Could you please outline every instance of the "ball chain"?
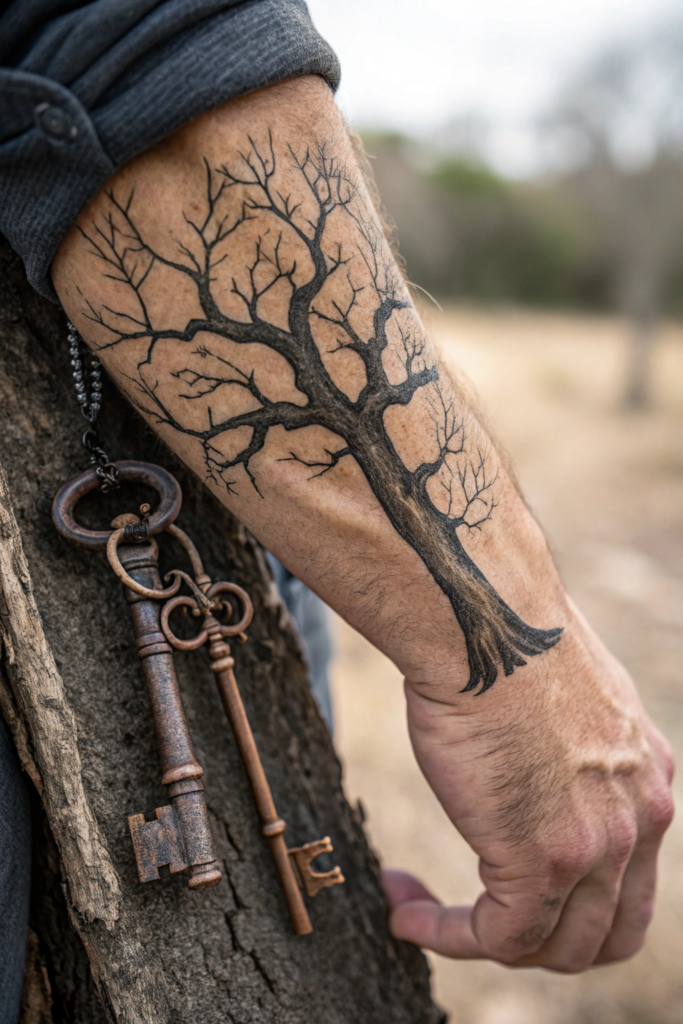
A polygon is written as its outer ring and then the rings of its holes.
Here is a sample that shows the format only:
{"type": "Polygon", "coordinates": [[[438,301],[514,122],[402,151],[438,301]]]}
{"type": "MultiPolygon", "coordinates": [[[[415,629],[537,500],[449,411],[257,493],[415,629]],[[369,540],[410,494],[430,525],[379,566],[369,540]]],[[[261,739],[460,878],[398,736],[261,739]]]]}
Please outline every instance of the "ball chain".
{"type": "Polygon", "coordinates": [[[89,374],[90,382],[88,387],[85,359],[86,348],[79,333],[72,323],[68,321],[68,340],[76,397],[82,413],[90,426],[83,436],[83,444],[90,456],[90,460],[100,480],[100,489],[105,493],[119,486],[118,471],[101,446],[99,435],[95,427],[95,423],[102,403],[102,370],[100,361],[89,352],[90,368],[89,374]]]}
{"type": "Polygon", "coordinates": [[[90,363],[91,393],[88,395],[83,354],[83,344],[79,334],[75,327],[69,321],[68,326],[68,339],[77,401],[81,407],[81,411],[90,424],[93,426],[101,405],[101,364],[95,356],[90,355],[90,363]]]}

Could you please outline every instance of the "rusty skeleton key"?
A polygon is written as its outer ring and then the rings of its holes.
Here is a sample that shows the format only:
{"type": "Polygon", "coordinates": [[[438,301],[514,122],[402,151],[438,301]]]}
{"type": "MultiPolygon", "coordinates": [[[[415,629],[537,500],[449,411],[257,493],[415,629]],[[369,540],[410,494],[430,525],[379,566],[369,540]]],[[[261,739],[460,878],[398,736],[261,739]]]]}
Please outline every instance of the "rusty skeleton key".
{"type": "Polygon", "coordinates": [[[75,544],[91,549],[111,548],[111,537],[126,542],[118,549],[117,562],[122,568],[137,644],[152,707],[163,782],[169,789],[170,805],[155,809],[156,819],[146,823],[143,813],[128,817],[140,881],[159,879],[159,867],[168,865],[171,872],[187,872],[189,888],[200,889],[215,885],[223,878],[215,856],[201,778],[205,772],[196,759],[182,705],[173,662],[173,652],[160,629],[161,602],[179,590],[183,574],[177,573],[174,585],[162,591],[158,568],[158,547],[151,534],[173,528],[172,523],[179,511],[183,499],[176,479],[160,467],[134,462],[119,462],[117,466],[121,480],[151,485],[160,495],[161,505],[146,522],[131,514],[114,519],[115,533],[87,530],[74,521],[73,512],[78,499],[101,484],[96,471],[91,469],[65,484],[56,496],[53,505],[53,518],[59,532],[75,544]]]}
{"type": "MultiPolygon", "coordinates": [[[[205,772],[195,757],[181,701],[173,660],[173,652],[160,629],[160,602],[135,590],[127,582],[126,592],[153,713],[162,773],[162,783],[168,786],[172,805],[155,809],[156,820],[147,823],[143,814],[129,815],[128,820],[141,883],[159,879],[159,866],[168,865],[172,873],[188,870],[188,887],[195,889],[209,887],[220,882],[222,875],[215,857],[201,778],[205,772]]],[[[158,568],[158,551],[156,542],[151,539],[147,542],[121,545],[117,554],[130,579],[145,590],[162,591],[158,568]]],[[[135,525],[136,516],[119,516],[111,525],[120,528],[135,525]]]]}

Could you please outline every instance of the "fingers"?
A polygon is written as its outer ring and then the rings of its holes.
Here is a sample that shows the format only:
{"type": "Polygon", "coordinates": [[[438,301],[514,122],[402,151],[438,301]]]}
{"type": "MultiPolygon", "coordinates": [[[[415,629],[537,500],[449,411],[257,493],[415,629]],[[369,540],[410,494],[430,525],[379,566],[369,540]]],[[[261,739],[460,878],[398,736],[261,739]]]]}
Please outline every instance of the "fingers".
{"type": "Polygon", "coordinates": [[[472,907],[452,907],[446,908],[433,900],[412,900],[393,910],[390,916],[390,928],[393,936],[449,957],[459,959],[482,959],[487,956],[477,941],[471,929],[472,907]]]}
{"type": "Polygon", "coordinates": [[[634,830],[624,827],[621,840],[613,846],[610,857],[595,851],[593,855],[568,851],[543,883],[540,868],[536,877],[506,893],[503,873],[495,871],[500,877],[490,878],[494,871],[487,865],[481,871],[488,888],[472,907],[443,907],[421,882],[404,872],[384,872],[384,887],[392,909],[390,924],[394,935],[446,956],[462,959],[489,958],[510,966],[539,966],[572,974],[590,966],[598,956],[612,927],[618,905],[620,886],[634,842],[634,830]]]}
{"type": "Polygon", "coordinates": [[[575,973],[585,970],[594,963],[612,929],[619,902],[622,885],[637,839],[637,827],[634,820],[625,815],[619,823],[613,822],[608,838],[595,852],[592,863],[586,863],[584,869],[576,875],[577,881],[564,905],[561,915],[553,932],[538,950],[519,959],[515,966],[539,966],[565,973],[575,973]]]}
{"type": "MultiPolygon", "coordinates": [[[[539,884],[540,877],[512,894],[500,895],[500,884],[489,884],[489,890],[480,897],[474,907],[443,907],[421,882],[404,872],[386,872],[384,885],[392,910],[390,922],[393,934],[446,956],[465,959],[487,958],[515,967],[538,966],[565,973],[574,973],[587,969],[607,950],[606,941],[613,928],[635,841],[635,826],[623,821],[621,828],[612,833],[609,855],[603,849],[589,857],[568,853],[565,861],[557,866],[555,880],[539,884]]],[[[639,927],[640,941],[647,923],[642,914],[635,925],[641,893],[655,884],[644,865],[645,876],[632,871],[629,881],[632,902],[623,911],[633,928],[639,927]]],[[[657,853],[655,847],[649,851],[647,863],[652,866],[657,853]]]]}
{"type": "Polygon", "coordinates": [[[625,873],[612,929],[596,959],[596,963],[602,964],[626,959],[634,955],[641,949],[653,914],[657,875],[657,859],[663,836],[673,817],[673,805],[669,797],[657,808],[651,834],[637,844],[625,873]]]}
{"type": "Polygon", "coordinates": [[[612,928],[595,960],[595,964],[604,964],[630,958],[642,948],[648,927],[653,914],[657,872],[656,860],[659,841],[653,849],[651,844],[640,844],[634,854],[624,877],[621,893],[612,928]]]}
{"type": "Polygon", "coordinates": [[[448,957],[462,959],[491,959],[515,967],[539,966],[565,973],[574,973],[585,969],[597,959],[612,925],[617,905],[618,885],[608,889],[594,879],[586,879],[577,886],[564,905],[553,898],[539,913],[539,906],[500,905],[488,892],[482,895],[475,906],[443,907],[417,880],[412,879],[413,885],[399,883],[391,889],[390,904],[392,908],[390,926],[393,935],[448,957]],[[481,923],[491,937],[485,943],[481,938],[481,923]]]}
{"type": "Polygon", "coordinates": [[[673,801],[669,787],[673,772],[673,759],[664,740],[663,773],[668,785],[653,786],[647,805],[647,811],[641,822],[641,836],[633,851],[623,878],[619,900],[612,928],[595,962],[600,964],[623,960],[635,955],[642,947],[654,909],[658,854],[665,833],[673,819],[674,813],[673,801]]]}
{"type": "Polygon", "coordinates": [[[564,973],[577,973],[591,966],[629,958],[642,947],[652,914],[656,881],[656,861],[661,840],[660,836],[638,842],[633,852],[626,839],[618,852],[579,881],[568,896],[514,898],[506,903],[487,893],[482,894],[475,906],[444,907],[420,881],[406,872],[391,870],[383,871],[383,886],[391,909],[390,928],[395,936],[448,957],[463,959],[494,959],[509,966],[524,967],[537,966],[564,973]]]}
{"type": "Polygon", "coordinates": [[[608,885],[598,878],[591,876],[578,883],[564,906],[559,923],[550,937],[536,953],[522,957],[513,966],[522,967],[538,966],[564,973],[576,973],[585,970],[593,964],[598,956],[612,927],[618,903],[619,891],[618,880],[608,885]]]}
{"type": "Polygon", "coordinates": [[[572,973],[584,970],[594,964],[604,964],[630,958],[642,948],[654,909],[658,855],[664,833],[672,819],[673,809],[669,795],[662,789],[661,800],[651,797],[647,819],[641,823],[641,833],[644,837],[630,844],[626,833],[622,834],[621,844],[613,848],[610,860],[601,864],[574,889],[564,909],[558,926],[550,939],[536,955],[520,960],[519,966],[541,966],[560,971],[572,973]],[[613,873],[621,860],[623,871],[613,873]],[[606,862],[613,871],[605,871],[606,862]]]}

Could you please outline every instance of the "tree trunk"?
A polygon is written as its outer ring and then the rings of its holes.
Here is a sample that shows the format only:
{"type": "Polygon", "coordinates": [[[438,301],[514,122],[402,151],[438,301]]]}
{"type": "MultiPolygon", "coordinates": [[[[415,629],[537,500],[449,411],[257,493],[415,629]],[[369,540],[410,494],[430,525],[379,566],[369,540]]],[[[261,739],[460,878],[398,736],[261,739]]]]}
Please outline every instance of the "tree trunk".
{"type": "Polygon", "coordinates": [[[651,367],[657,328],[660,313],[663,278],[662,253],[653,243],[651,232],[640,222],[639,229],[625,253],[619,288],[622,307],[626,315],[628,332],[623,406],[626,411],[636,411],[645,408],[649,402],[651,367]]]}
{"type": "MultiPolygon", "coordinates": [[[[236,674],[290,846],[330,836],[347,883],[324,890],[308,905],[315,931],[303,939],[294,936],[239,755],[203,650],[175,656],[181,691],[198,759],[205,769],[207,804],[224,879],[216,888],[192,893],[181,874],[140,885],[125,817],[169,802],[161,783],[151,715],[123,592],[102,554],[80,551],[58,537],[50,517],[51,498],[60,484],[86,466],[79,439],[85,425],[72,397],[64,317],[28,287],[18,261],[3,242],[0,246],[0,420],[6,481],[0,486],[0,701],[24,765],[34,782],[34,874],[29,962],[23,1013],[25,1024],[149,1024],[354,1023],[433,1024],[443,1018],[430,999],[426,961],[416,948],[390,938],[375,858],[365,842],[359,813],[348,806],[342,793],[340,766],[309,691],[297,643],[273,590],[261,549],[242,526],[171,455],[111,386],[106,386],[101,429],[111,456],[161,462],[179,478],[185,497],[179,523],[196,542],[213,577],[234,581],[250,592],[256,611],[247,643],[235,649],[236,674]]],[[[120,491],[83,507],[92,524],[106,525],[117,512],[132,510],[120,491]]]]}
{"type": "Polygon", "coordinates": [[[466,552],[457,535],[455,523],[440,512],[420,493],[413,477],[405,468],[385,435],[383,428],[378,427],[374,444],[354,445],[352,449],[374,493],[395,529],[420,557],[436,582],[447,596],[464,634],[468,655],[470,674],[465,690],[481,693],[493,686],[501,667],[505,675],[510,675],[516,667],[526,665],[526,660],[547,650],[559,642],[561,628],[539,629],[526,624],[501,598],[466,552]]]}
{"type": "Polygon", "coordinates": [[[624,399],[624,404],[627,411],[641,410],[647,406],[650,395],[650,385],[651,367],[657,323],[656,316],[648,311],[647,315],[632,315],[629,326],[626,385],[624,399]]]}

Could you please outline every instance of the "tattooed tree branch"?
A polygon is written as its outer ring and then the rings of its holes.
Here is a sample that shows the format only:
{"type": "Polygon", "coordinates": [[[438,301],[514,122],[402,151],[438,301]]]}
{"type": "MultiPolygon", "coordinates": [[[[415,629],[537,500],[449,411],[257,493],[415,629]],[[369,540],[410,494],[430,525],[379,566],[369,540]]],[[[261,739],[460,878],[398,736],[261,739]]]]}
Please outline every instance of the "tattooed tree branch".
{"type": "Polygon", "coordinates": [[[183,215],[188,237],[167,236],[162,245],[153,245],[140,229],[133,192],[124,199],[109,192],[110,210],[84,234],[105,275],[116,283],[124,302],[97,308],[85,297],[85,313],[101,330],[100,349],[143,342],[144,354],[130,380],[133,402],[158,424],[197,439],[202,446],[207,475],[233,493],[246,485],[262,495],[267,484],[267,440],[275,426],[292,433],[305,427],[320,426],[340,440],[321,442],[320,455],[301,455],[295,442],[285,460],[301,465],[313,480],[334,471],[343,459],[354,458],[397,533],[415,550],[450,601],[466,641],[471,675],[465,690],[487,691],[502,670],[506,675],[559,641],[560,629],[542,630],[528,625],[504,602],[465,551],[460,533],[481,529],[495,511],[496,458],[468,438],[464,416],[435,365],[386,243],[353,176],[321,144],[297,154],[290,146],[280,157],[271,134],[262,146],[250,138],[235,165],[212,168],[206,160],[203,215],[183,215]],[[387,410],[425,399],[431,412],[435,456],[411,471],[403,462],[386,425],[387,410]],[[158,266],[191,283],[201,315],[179,326],[155,311],[147,294],[158,266]],[[245,368],[233,354],[235,346],[263,346],[284,360],[293,378],[297,399],[278,399],[253,365],[245,368]],[[333,359],[340,353],[359,358],[365,380],[355,399],[334,382],[333,359]],[[164,376],[154,358],[160,342],[188,346],[185,366],[164,376]],[[338,218],[346,218],[353,229],[354,245],[343,246],[331,236],[338,218]],[[238,410],[228,417],[214,413],[216,395],[228,395],[238,410]],[[254,246],[251,262],[233,257],[232,242],[254,246]],[[273,296],[286,308],[286,322],[273,312],[273,296]],[[298,185],[287,191],[282,183],[293,176],[298,185]]]}

